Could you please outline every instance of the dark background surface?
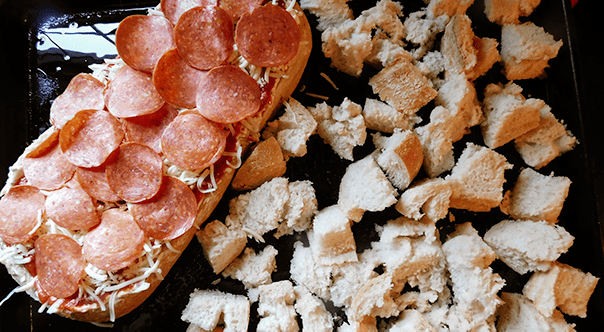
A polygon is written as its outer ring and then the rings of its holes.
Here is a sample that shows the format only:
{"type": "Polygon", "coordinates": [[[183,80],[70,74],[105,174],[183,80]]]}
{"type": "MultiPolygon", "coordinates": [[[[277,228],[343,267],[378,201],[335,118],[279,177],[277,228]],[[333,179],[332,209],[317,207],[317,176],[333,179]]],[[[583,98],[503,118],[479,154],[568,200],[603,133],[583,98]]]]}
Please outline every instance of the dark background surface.
{"type": "MultiPolygon", "coordinates": [[[[571,10],[570,1],[548,0],[540,5],[530,19],[564,42],[558,57],[550,62],[549,78],[519,83],[528,95],[545,100],[559,119],[563,119],[580,143],[574,150],[557,159],[540,172],[569,176],[573,182],[568,200],[560,218],[560,224],[576,237],[575,244],[560,260],[600,277],[604,277],[604,262],[602,256],[602,227],[604,200],[604,162],[601,105],[604,70],[600,62],[602,38],[600,1],[582,0],[571,10]]],[[[0,182],[4,183],[8,168],[42,129],[47,127],[50,102],[64,89],[70,77],[86,69],[89,63],[98,60],[84,56],[66,62],[60,59],[40,59],[35,50],[36,32],[49,17],[57,17],[83,24],[91,20],[115,20],[126,13],[118,9],[154,6],[157,1],[62,1],[0,0],[0,144],[0,182]],[[62,70],[56,72],[57,62],[62,70]]],[[[199,243],[194,240],[157,290],[145,303],[130,314],[116,320],[113,331],[136,331],[185,330],[187,325],[179,319],[193,289],[209,287],[217,278],[203,257],[199,243]]],[[[300,85],[305,91],[329,96],[328,105],[339,105],[345,96],[362,105],[366,96],[371,95],[371,89],[365,81],[377,71],[367,67],[359,80],[337,73],[320,52],[320,35],[314,30],[315,48],[308,68],[300,85]],[[341,90],[336,91],[319,76],[320,71],[327,73],[341,90]]],[[[324,207],[335,203],[340,178],[349,162],[340,160],[314,135],[309,142],[309,156],[289,160],[287,176],[292,180],[311,179],[315,183],[319,204],[324,207]]],[[[39,304],[24,294],[16,294],[0,308],[0,331],[45,331],[54,328],[97,330],[93,325],[68,320],[57,316],[37,313],[39,304]]],[[[570,322],[576,323],[579,331],[599,330],[604,314],[603,286],[599,284],[592,298],[586,319],[567,317],[570,322]]],[[[397,215],[390,210],[380,214],[367,214],[363,222],[354,225],[353,231],[365,242],[358,240],[359,252],[368,246],[368,242],[376,238],[372,221],[380,223],[397,215]]],[[[472,221],[481,233],[503,217],[498,211],[486,214],[476,214],[453,211],[459,222],[472,221]]],[[[517,276],[497,260],[492,266],[508,281],[505,291],[519,291],[527,276],[517,276]]],[[[497,37],[498,30],[478,17],[473,24],[478,37],[497,37]]],[[[273,280],[287,279],[289,267],[287,249],[277,255],[279,270],[273,274],[273,280]]],[[[523,164],[509,145],[496,150],[503,153],[516,167],[508,174],[512,180],[523,164]]],[[[0,266],[0,299],[17,285],[0,266]]],[[[223,279],[215,288],[243,294],[243,287],[238,283],[223,279]]],[[[488,75],[477,82],[477,89],[491,82],[506,82],[496,70],[491,70],[488,75]]],[[[277,243],[267,234],[268,242],[277,246],[290,246],[299,236],[286,237],[277,243]]],[[[321,102],[297,91],[293,96],[308,106],[321,102]]],[[[355,151],[355,157],[361,157],[372,150],[369,138],[368,143],[355,151]]],[[[401,1],[406,13],[417,8],[417,1],[401,1]]],[[[476,0],[469,13],[480,13],[483,0],[476,0]]],[[[225,199],[213,217],[225,218],[225,199]]],[[[350,3],[358,16],[362,1],[355,0],[350,3]]],[[[474,131],[467,139],[480,140],[479,133],[474,131]]],[[[456,156],[464,149],[461,141],[456,147],[456,156]]],[[[445,234],[451,226],[441,223],[445,234]]],[[[228,193],[226,198],[232,197],[236,193],[228,193]]],[[[311,24],[315,19],[309,14],[311,24]]],[[[508,181],[506,189],[514,182],[508,181]]]]}

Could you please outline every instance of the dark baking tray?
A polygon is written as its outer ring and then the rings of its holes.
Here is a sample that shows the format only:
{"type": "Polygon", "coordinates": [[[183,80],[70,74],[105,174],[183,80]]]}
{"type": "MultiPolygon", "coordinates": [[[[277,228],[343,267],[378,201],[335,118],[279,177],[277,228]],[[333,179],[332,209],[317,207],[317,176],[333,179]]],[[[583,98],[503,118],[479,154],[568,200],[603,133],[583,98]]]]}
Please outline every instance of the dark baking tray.
{"type": "MultiPolygon", "coordinates": [[[[594,1],[581,0],[575,9],[571,9],[570,1],[543,1],[529,19],[565,43],[557,58],[551,60],[546,79],[517,82],[524,88],[524,95],[544,99],[552,108],[552,112],[566,124],[581,143],[573,150],[554,161],[540,172],[568,176],[573,182],[559,222],[575,237],[575,244],[559,260],[598,276],[604,276],[602,231],[603,177],[599,172],[603,164],[600,149],[604,140],[600,132],[597,97],[602,84],[596,85],[603,73],[593,48],[603,39],[593,32],[598,31],[594,1]]],[[[48,115],[51,101],[63,91],[72,76],[87,69],[89,64],[102,61],[102,55],[65,49],[59,41],[58,48],[48,51],[38,42],[44,34],[45,43],[56,42],[52,36],[61,28],[89,26],[99,23],[119,22],[125,16],[156,5],[157,1],[2,0],[0,4],[0,117],[0,181],[4,183],[8,168],[39,133],[49,126],[48,115]]],[[[215,288],[225,291],[244,294],[243,286],[237,282],[214,275],[203,256],[200,244],[194,239],[157,290],[137,309],[116,321],[111,330],[128,331],[148,331],[185,330],[187,325],[179,319],[191,292],[196,288],[215,288]]],[[[314,48],[309,64],[294,97],[309,107],[323,100],[307,96],[307,92],[329,96],[328,105],[339,105],[345,97],[362,105],[366,97],[374,95],[366,81],[378,71],[367,66],[360,78],[354,78],[337,72],[323,56],[320,47],[320,34],[313,30],[314,48]],[[326,73],[340,89],[336,91],[319,73],[326,73]]],[[[286,176],[292,180],[309,179],[314,182],[320,207],[336,204],[340,178],[349,162],[341,160],[315,134],[309,142],[309,155],[289,160],[286,176]]],[[[40,305],[25,294],[16,294],[0,308],[0,331],[41,331],[60,328],[91,331],[108,329],[51,315],[36,313],[40,305]]],[[[363,221],[353,226],[359,252],[369,247],[369,242],[377,239],[374,226],[399,215],[392,208],[380,213],[367,213],[363,221]]],[[[597,330],[604,316],[603,285],[598,285],[589,304],[587,319],[567,317],[568,322],[576,323],[579,331],[597,330]]],[[[278,269],[272,276],[274,281],[288,279],[291,243],[305,238],[299,234],[276,241],[269,235],[265,236],[267,242],[279,248],[278,269]]],[[[481,233],[505,217],[496,209],[489,213],[469,213],[452,209],[457,222],[471,221],[481,233]]],[[[468,12],[474,18],[473,27],[479,37],[499,37],[499,29],[484,18],[482,0],[477,0],[468,12]]],[[[503,290],[519,292],[528,275],[519,276],[497,261],[491,266],[509,282],[503,290]]],[[[506,173],[508,189],[524,164],[509,144],[498,149],[516,167],[506,173]]],[[[487,83],[505,81],[497,64],[487,75],[476,82],[479,94],[487,83]]],[[[18,284],[0,267],[0,299],[18,284]]],[[[227,212],[227,201],[238,193],[228,192],[212,217],[223,220],[227,212]]],[[[111,31],[98,29],[75,38],[86,38],[86,34],[96,34],[100,45],[110,40],[111,31]]],[[[476,129],[455,147],[457,157],[468,139],[481,143],[480,133],[476,129]]],[[[373,148],[369,137],[364,146],[354,149],[357,159],[371,152],[373,148]]],[[[422,1],[402,1],[405,15],[421,7],[422,1]]],[[[354,0],[349,3],[357,15],[371,4],[366,1],[354,0]]],[[[453,228],[450,222],[440,221],[442,237],[453,228]]],[[[426,118],[433,105],[429,105],[419,112],[426,118]]],[[[257,321],[257,314],[252,306],[252,321],[257,321]]],[[[259,248],[263,247],[250,240],[250,245],[259,248]]],[[[312,26],[317,20],[308,14],[312,26]]],[[[335,315],[342,314],[332,308],[335,315]]]]}

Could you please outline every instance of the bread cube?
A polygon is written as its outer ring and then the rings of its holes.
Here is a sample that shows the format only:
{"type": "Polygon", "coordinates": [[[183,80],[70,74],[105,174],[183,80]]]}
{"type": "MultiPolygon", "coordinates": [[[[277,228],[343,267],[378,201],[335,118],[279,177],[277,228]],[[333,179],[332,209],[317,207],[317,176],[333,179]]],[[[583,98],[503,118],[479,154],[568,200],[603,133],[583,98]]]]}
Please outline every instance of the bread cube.
{"type": "Polygon", "coordinates": [[[395,207],[403,216],[417,220],[421,220],[424,216],[430,221],[435,222],[446,217],[448,210],[450,197],[452,192],[450,183],[440,178],[425,179],[413,185],[402,193],[395,207]]]}
{"type": "Polygon", "coordinates": [[[303,328],[304,331],[329,332],[333,331],[334,326],[333,318],[330,312],[326,308],[323,302],[303,286],[299,285],[294,287],[296,298],[295,308],[302,318],[303,328]]]}
{"type": "Polygon", "coordinates": [[[274,137],[271,137],[259,143],[238,170],[230,186],[236,190],[249,190],[257,188],[262,184],[276,177],[282,176],[286,170],[286,163],[280,145],[274,137]]]}
{"type": "Polygon", "coordinates": [[[244,249],[247,243],[247,238],[246,234],[241,228],[235,227],[228,227],[217,219],[206,225],[203,229],[197,232],[196,235],[203,248],[204,255],[212,267],[216,274],[222,272],[244,249]]]}
{"type": "Polygon", "coordinates": [[[500,25],[509,24],[515,24],[519,23],[519,17],[529,16],[540,3],[541,0],[484,0],[485,7],[484,11],[488,19],[492,22],[500,25]]]}
{"type": "Polygon", "coordinates": [[[438,332],[426,319],[420,312],[414,309],[405,309],[400,315],[398,319],[395,324],[391,327],[389,331],[394,332],[438,332]]]}
{"type": "Polygon", "coordinates": [[[474,0],[431,0],[427,8],[432,17],[437,17],[442,15],[446,15],[450,17],[456,14],[465,14],[467,10],[474,2],[474,0]]]}
{"type": "Polygon", "coordinates": [[[313,253],[314,260],[321,265],[327,265],[340,264],[357,261],[356,248],[355,240],[351,228],[351,222],[339,208],[338,205],[332,205],[319,212],[314,218],[312,231],[308,234],[310,246],[313,253]]]}
{"type": "Polygon", "coordinates": [[[181,319],[194,325],[206,331],[213,331],[220,324],[224,324],[225,331],[244,331],[248,329],[250,310],[250,301],[244,296],[225,293],[215,290],[196,290],[190,296],[189,302],[182,313],[181,319]]]}
{"type": "Polygon", "coordinates": [[[423,150],[424,160],[423,167],[429,177],[433,178],[444,172],[452,169],[455,163],[453,152],[453,137],[460,128],[455,125],[458,119],[455,117],[455,113],[441,106],[437,106],[432,111],[430,115],[430,122],[423,126],[415,128],[415,132],[420,140],[423,150]]]}
{"type": "Polygon", "coordinates": [[[423,162],[423,153],[421,144],[419,139],[411,130],[405,131],[397,131],[389,137],[385,137],[379,134],[374,135],[374,144],[377,148],[374,154],[376,161],[393,185],[399,189],[403,190],[408,187],[418,173],[423,162]]]}
{"type": "Polygon", "coordinates": [[[271,275],[276,267],[276,260],[275,258],[278,252],[275,248],[269,245],[258,254],[251,248],[246,248],[241,256],[237,258],[227,267],[222,272],[223,276],[232,278],[241,281],[247,289],[256,288],[261,285],[271,283],[271,275]]]}
{"type": "Polygon", "coordinates": [[[417,123],[421,122],[421,118],[420,118],[414,114],[410,115],[406,115],[403,113],[398,111],[391,106],[377,99],[367,98],[362,111],[362,115],[365,121],[366,128],[386,133],[393,133],[395,129],[406,130],[412,129],[417,123]]]}
{"type": "Polygon", "coordinates": [[[564,317],[559,311],[555,311],[551,318],[545,317],[538,312],[531,301],[521,294],[505,292],[502,292],[501,297],[504,302],[498,312],[497,331],[511,332],[514,331],[566,331],[570,332],[575,330],[572,324],[566,323],[564,317]]]}
{"type": "Polygon", "coordinates": [[[261,317],[257,327],[257,331],[265,331],[269,332],[280,331],[290,331],[295,332],[299,330],[296,312],[294,306],[296,296],[294,292],[293,284],[287,280],[277,282],[266,285],[262,285],[258,287],[259,293],[258,313],[261,317]]]}

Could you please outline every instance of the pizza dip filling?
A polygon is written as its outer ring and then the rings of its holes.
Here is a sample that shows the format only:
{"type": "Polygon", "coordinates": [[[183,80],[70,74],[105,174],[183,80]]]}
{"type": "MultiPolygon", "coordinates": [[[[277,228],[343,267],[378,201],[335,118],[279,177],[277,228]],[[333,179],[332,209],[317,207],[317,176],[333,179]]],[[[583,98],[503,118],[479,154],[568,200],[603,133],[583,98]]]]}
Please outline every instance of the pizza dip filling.
{"type": "Polygon", "coordinates": [[[295,20],[289,12],[296,2],[288,1],[281,7],[271,3],[263,5],[261,0],[229,1],[198,0],[182,1],[167,0],[161,3],[161,11],[151,10],[149,15],[133,15],[123,20],[116,33],[116,46],[120,57],[92,67],[93,74],[79,74],[72,79],[65,92],[52,104],[50,118],[53,128],[43,135],[24,159],[23,168],[10,174],[12,186],[0,200],[0,262],[24,267],[32,275],[6,297],[1,304],[15,292],[33,291],[42,304],[39,312],[64,310],[81,311],[97,308],[109,311],[109,320],[115,320],[115,306],[124,289],[134,293],[146,290],[150,284],[144,280],[153,274],[161,281],[163,272],[158,267],[163,255],[176,250],[169,244],[194,226],[199,198],[217,189],[217,183],[226,168],[238,168],[241,164],[242,147],[236,138],[252,126],[245,121],[270,101],[271,90],[297,52],[300,36],[295,20]],[[261,52],[256,43],[271,45],[261,52]],[[210,30],[199,30],[198,26],[205,26],[210,30]]]}

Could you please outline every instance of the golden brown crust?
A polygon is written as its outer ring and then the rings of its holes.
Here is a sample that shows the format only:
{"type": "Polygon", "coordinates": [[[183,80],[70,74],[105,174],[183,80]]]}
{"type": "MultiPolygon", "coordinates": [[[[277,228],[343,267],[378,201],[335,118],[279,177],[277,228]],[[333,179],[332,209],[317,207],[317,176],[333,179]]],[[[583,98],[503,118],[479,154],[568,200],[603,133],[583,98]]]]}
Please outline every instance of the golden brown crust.
{"type": "MultiPolygon", "coordinates": [[[[297,55],[289,63],[285,71],[287,77],[278,80],[272,90],[270,102],[260,111],[257,131],[263,128],[267,121],[293,92],[302,76],[312,48],[312,39],[310,26],[301,8],[297,3],[294,8],[295,18],[299,26],[301,34],[301,41],[297,55]]],[[[166,275],[193,238],[197,231],[215,209],[234,176],[236,170],[227,167],[217,183],[218,187],[216,191],[204,195],[198,204],[198,213],[194,227],[180,237],[171,241],[171,245],[179,253],[164,248],[160,256],[159,268],[162,272],[162,275],[166,275]]],[[[153,274],[144,280],[150,284],[147,290],[136,293],[120,292],[114,307],[116,319],[132,311],[146,300],[158,286],[161,281],[153,274]]],[[[90,322],[106,322],[110,320],[110,309],[104,310],[97,308],[81,312],[60,310],[56,314],[75,320],[90,322]]],[[[245,152],[252,143],[246,138],[258,134],[252,131],[245,130],[237,139],[245,152]]],[[[6,267],[13,276],[23,273],[24,267],[16,265],[11,265],[6,267]],[[17,273],[14,269],[21,269],[17,273]]],[[[34,292],[28,292],[34,299],[38,300],[34,292]]],[[[24,281],[14,277],[22,285],[24,281]]],[[[105,305],[109,304],[107,299],[105,305]]]]}

